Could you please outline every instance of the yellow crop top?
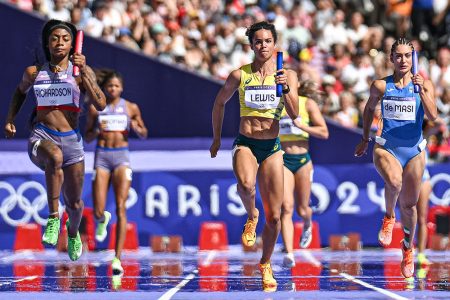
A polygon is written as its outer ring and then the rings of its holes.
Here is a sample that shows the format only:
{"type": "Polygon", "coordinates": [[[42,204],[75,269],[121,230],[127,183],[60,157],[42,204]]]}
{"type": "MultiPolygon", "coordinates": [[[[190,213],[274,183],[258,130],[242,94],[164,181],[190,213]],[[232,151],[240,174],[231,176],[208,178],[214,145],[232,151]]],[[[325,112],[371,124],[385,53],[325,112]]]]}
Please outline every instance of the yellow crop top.
{"type": "Polygon", "coordinates": [[[247,116],[262,117],[271,119],[280,120],[282,111],[284,107],[284,102],[283,97],[276,97],[276,91],[275,76],[267,76],[265,79],[264,85],[261,84],[259,78],[252,72],[250,63],[241,67],[241,76],[239,88],[240,116],[247,116]]]}
{"type": "MultiPolygon", "coordinates": [[[[280,132],[279,137],[281,142],[294,141],[309,140],[309,133],[305,132],[294,125],[292,120],[287,114],[286,110],[284,108],[281,115],[280,126],[280,132]]],[[[305,125],[310,125],[310,120],[309,115],[306,109],[306,103],[308,98],[299,95],[299,114],[298,114],[301,119],[301,123],[305,125]]]]}

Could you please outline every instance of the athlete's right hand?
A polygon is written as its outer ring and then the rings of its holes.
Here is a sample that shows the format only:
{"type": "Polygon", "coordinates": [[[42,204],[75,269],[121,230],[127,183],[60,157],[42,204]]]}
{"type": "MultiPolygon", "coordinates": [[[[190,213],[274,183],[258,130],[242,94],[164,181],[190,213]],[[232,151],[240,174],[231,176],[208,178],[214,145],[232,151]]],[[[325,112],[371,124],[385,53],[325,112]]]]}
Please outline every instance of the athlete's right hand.
{"type": "Polygon", "coordinates": [[[356,146],[354,154],[356,157],[360,157],[365,154],[366,154],[368,146],[368,141],[366,140],[361,140],[361,142],[356,146]]]}
{"type": "Polygon", "coordinates": [[[221,141],[219,140],[214,140],[211,146],[210,145],[210,150],[211,158],[217,157],[216,156],[219,150],[221,145],[221,141]]]}
{"type": "Polygon", "coordinates": [[[14,137],[15,133],[16,133],[16,129],[14,124],[10,122],[6,123],[4,130],[6,139],[7,138],[11,138],[14,137]]]}

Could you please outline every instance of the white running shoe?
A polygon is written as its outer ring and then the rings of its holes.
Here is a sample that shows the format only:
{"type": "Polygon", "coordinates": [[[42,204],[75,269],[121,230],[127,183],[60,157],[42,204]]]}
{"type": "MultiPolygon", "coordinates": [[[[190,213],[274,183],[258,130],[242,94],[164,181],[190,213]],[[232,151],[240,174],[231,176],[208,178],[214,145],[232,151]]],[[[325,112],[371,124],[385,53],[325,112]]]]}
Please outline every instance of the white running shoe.
{"type": "Polygon", "coordinates": [[[286,268],[291,268],[295,267],[296,263],[295,262],[294,254],[292,253],[287,253],[284,255],[283,262],[283,267],[286,268]]]}
{"type": "Polygon", "coordinates": [[[107,226],[109,222],[111,219],[111,213],[110,213],[107,211],[105,211],[104,214],[104,222],[97,223],[97,227],[95,237],[98,242],[103,242],[105,239],[107,235],[107,226]]]}

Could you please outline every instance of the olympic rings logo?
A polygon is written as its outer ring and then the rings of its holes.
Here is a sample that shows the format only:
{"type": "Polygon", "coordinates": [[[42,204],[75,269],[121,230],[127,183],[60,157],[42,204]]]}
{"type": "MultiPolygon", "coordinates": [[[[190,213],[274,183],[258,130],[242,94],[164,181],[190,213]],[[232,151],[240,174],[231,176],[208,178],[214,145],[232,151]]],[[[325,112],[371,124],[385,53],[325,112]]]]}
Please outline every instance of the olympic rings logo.
{"type": "MultiPolygon", "coordinates": [[[[28,223],[33,218],[35,222],[41,225],[46,225],[48,219],[40,217],[39,212],[47,206],[47,198],[46,189],[39,183],[35,181],[28,181],[23,183],[16,189],[10,184],[4,181],[0,181],[0,190],[6,190],[10,194],[4,198],[0,205],[0,214],[6,223],[12,226],[16,226],[28,223]],[[18,219],[14,219],[8,214],[18,206],[24,213],[22,217],[18,219]],[[23,194],[28,190],[35,189],[39,194],[31,201],[23,194]]],[[[60,212],[64,209],[60,202],[59,206],[60,212]]]]}
{"type": "MultiPolygon", "coordinates": [[[[447,206],[450,205],[450,188],[447,188],[442,197],[442,198],[437,197],[432,190],[432,192],[430,196],[430,201],[437,205],[447,206]]],[[[430,179],[430,182],[433,188],[439,181],[441,181],[446,182],[450,187],[450,174],[446,173],[439,173],[435,175],[430,179]]]]}
{"type": "MultiPolygon", "coordinates": [[[[0,191],[5,190],[10,194],[2,200],[0,206],[0,214],[8,225],[17,227],[16,226],[29,223],[32,219],[37,223],[43,226],[47,225],[47,218],[42,218],[39,213],[47,207],[47,195],[45,187],[37,181],[28,181],[23,183],[16,189],[9,183],[4,181],[0,181],[0,191]],[[23,216],[17,219],[11,218],[10,213],[17,208],[19,208],[24,212],[23,216]],[[34,190],[39,194],[33,199],[29,200],[24,194],[30,190],[34,190]]],[[[130,188],[128,198],[126,202],[126,209],[130,208],[136,204],[138,200],[137,192],[132,188],[130,188]]],[[[59,212],[60,216],[64,212],[65,206],[59,201],[59,212]]]]}

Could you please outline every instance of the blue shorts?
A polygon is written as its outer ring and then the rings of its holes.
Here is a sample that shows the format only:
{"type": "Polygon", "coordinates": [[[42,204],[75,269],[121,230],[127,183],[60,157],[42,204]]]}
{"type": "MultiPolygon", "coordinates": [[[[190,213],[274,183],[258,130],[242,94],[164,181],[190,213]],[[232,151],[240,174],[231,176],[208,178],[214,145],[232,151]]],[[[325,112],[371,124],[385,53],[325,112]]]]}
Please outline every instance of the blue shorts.
{"type": "Polygon", "coordinates": [[[399,140],[391,137],[387,139],[382,137],[377,136],[375,140],[377,144],[378,144],[388,151],[390,153],[399,161],[403,168],[405,168],[409,161],[416,156],[422,152],[426,147],[427,142],[425,139],[421,139],[418,141],[413,141],[399,140]]]}
{"type": "Polygon", "coordinates": [[[63,156],[63,162],[62,166],[63,168],[79,162],[84,161],[84,150],[82,137],[78,129],[65,132],[59,132],[51,129],[40,123],[35,125],[28,140],[28,154],[32,162],[38,167],[43,170],[45,170],[45,166],[40,163],[37,158],[37,150],[42,140],[49,140],[61,149],[63,156]]]}

